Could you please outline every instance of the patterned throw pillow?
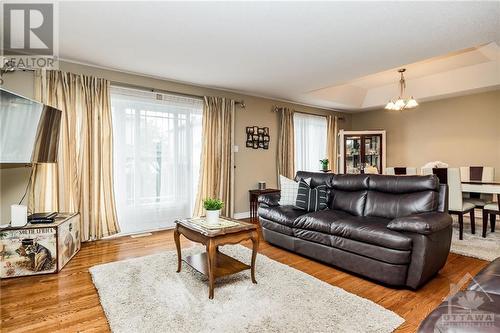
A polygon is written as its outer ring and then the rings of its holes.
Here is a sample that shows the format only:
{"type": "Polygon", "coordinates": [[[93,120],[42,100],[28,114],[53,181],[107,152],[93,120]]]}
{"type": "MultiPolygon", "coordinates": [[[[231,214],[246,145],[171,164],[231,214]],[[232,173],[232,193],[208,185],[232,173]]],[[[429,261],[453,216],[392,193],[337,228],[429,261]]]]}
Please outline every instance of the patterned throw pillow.
{"type": "Polygon", "coordinates": [[[322,185],[318,186],[313,189],[305,182],[301,180],[299,184],[295,207],[300,209],[305,210],[309,212],[313,212],[325,209],[327,208],[327,189],[326,185],[322,185]]]}
{"type": "MultiPolygon", "coordinates": [[[[299,186],[299,183],[295,181],[284,176],[280,175],[280,189],[281,191],[279,203],[281,206],[290,205],[295,205],[299,186]]],[[[306,183],[310,183],[311,177],[304,180],[306,183]]]]}

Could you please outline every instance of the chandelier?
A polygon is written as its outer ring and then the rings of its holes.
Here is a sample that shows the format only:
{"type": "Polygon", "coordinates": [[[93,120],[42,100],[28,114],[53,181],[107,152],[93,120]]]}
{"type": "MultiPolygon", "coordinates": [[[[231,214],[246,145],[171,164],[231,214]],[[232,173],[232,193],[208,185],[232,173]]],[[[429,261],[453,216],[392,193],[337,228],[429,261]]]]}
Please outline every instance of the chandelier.
{"type": "Polygon", "coordinates": [[[405,109],[416,108],[418,105],[417,101],[411,95],[409,98],[405,97],[405,92],[406,84],[404,76],[405,68],[397,70],[401,76],[399,81],[400,85],[400,94],[398,98],[393,99],[389,101],[384,109],[401,111],[405,109]]]}

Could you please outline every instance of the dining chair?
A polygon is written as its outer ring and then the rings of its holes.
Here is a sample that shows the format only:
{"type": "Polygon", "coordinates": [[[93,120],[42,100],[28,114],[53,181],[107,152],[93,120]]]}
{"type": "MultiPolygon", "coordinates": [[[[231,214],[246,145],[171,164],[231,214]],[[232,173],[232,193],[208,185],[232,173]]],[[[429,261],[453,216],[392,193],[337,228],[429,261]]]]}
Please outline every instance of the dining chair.
{"type": "Polygon", "coordinates": [[[482,237],[484,238],[486,237],[486,233],[488,221],[488,215],[489,217],[491,232],[495,232],[496,216],[496,215],[500,215],[500,207],[498,202],[491,202],[493,203],[486,204],[483,208],[483,222],[482,237]]]}
{"type": "Polygon", "coordinates": [[[453,214],[458,216],[459,228],[459,239],[463,240],[463,219],[465,214],[470,214],[471,229],[471,233],[475,235],[475,215],[474,210],[476,206],[469,202],[464,202],[462,195],[462,190],[460,172],[460,168],[435,168],[431,169],[427,168],[422,168],[422,175],[435,174],[439,179],[441,184],[448,184],[448,213],[453,214]]]}
{"type": "Polygon", "coordinates": [[[417,168],[413,167],[387,167],[385,170],[385,174],[388,175],[417,175],[417,168]]]}
{"type": "MultiPolygon", "coordinates": [[[[483,182],[494,182],[494,167],[472,166],[469,167],[460,167],[461,181],[464,182],[474,181],[483,182]]],[[[469,202],[475,205],[476,207],[481,208],[493,201],[493,195],[491,194],[470,193],[464,192],[463,195],[465,202],[469,202]]]]}

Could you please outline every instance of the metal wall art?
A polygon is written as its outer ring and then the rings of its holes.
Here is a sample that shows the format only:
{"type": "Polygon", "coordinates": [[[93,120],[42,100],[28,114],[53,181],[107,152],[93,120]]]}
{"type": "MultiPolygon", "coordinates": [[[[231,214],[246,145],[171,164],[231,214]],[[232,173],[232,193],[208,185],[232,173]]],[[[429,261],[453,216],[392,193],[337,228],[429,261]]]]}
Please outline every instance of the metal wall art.
{"type": "Polygon", "coordinates": [[[263,149],[269,149],[270,136],[269,133],[269,128],[267,127],[249,126],[251,127],[246,127],[246,132],[247,138],[246,143],[246,147],[256,149],[262,148],[263,149]]]}

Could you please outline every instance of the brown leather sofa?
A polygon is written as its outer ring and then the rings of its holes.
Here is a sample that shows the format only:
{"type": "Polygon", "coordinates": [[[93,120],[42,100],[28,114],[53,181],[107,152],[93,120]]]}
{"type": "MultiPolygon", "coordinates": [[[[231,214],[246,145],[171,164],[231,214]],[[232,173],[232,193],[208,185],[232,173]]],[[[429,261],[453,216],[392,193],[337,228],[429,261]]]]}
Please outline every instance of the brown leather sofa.
{"type": "Polygon", "coordinates": [[[258,214],[264,238],[268,242],[292,251],[347,270],[388,285],[418,288],[435,275],[445,264],[450,248],[452,232],[452,218],[446,211],[446,185],[440,185],[436,175],[420,176],[343,175],[303,172],[297,172],[296,179],[311,178],[311,187],[326,184],[329,190],[328,209],[310,213],[288,206],[279,206],[279,193],[260,196],[258,214]]]}
{"type": "Polygon", "coordinates": [[[473,333],[500,332],[500,256],[487,266],[472,279],[465,291],[460,291],[448,298],[427,316],[418,329],[418,333],[432,333],[436,332],[449,333],[473,333]]]}

